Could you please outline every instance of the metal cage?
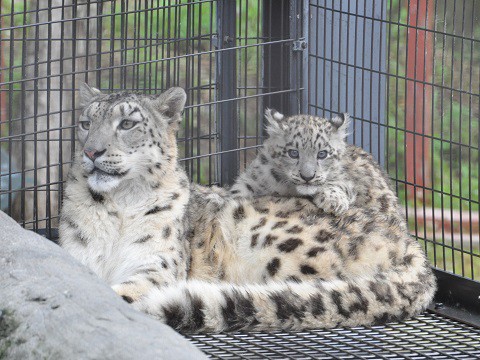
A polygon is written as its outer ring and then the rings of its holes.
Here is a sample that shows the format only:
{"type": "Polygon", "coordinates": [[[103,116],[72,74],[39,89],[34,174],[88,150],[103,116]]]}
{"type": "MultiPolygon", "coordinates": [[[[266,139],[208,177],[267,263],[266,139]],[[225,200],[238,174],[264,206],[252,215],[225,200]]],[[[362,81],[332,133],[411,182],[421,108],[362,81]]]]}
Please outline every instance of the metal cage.
{"type": "Polygon", "coordinates": [[[54,239],[64,182],[75,148],[74,126],[79,106],[76,91],[82,81],[106,91],[130,89],[153,93],[174,86],[184,86],[188,95],[184,124],[178,136],[181,160],[193,182],[229,185],[255,155],[264,137],[262,117],[264,107],[272,107],[286,114],[308,113],[326,116],[347,111],[354,118],[349,141],[371,152],[392,177],[412,234],[423,246],[440,280],[436,305],[426,314],[405,323],[368,328],[322,330],[297,333],[243,333],[190,336],[190,340],[212,357],[231,358],[467,358],[480,357],[480,282],[479,192],[480,182],[480,2],[473,0],[352,0],[344,1],[322,0],[115,0],[109,1],[37,0],[0,0],[0,208],[24,226],[54,239]]]}

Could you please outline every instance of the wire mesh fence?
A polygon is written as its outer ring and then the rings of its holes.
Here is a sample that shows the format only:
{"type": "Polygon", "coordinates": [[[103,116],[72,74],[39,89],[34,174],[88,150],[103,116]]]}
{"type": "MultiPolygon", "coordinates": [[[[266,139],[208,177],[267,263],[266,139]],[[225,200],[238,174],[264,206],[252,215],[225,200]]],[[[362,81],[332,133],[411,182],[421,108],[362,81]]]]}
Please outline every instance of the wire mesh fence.
{"type": "Polygon", "coordinates": [[[56,0],[24,1],[0,0],[0,120],[1,208],[27,228],[52,230],[56,227],[65,176],[75,150],[74,124],[79,107],[76,91],[81,81],[107,91],[123,89],[154,93],[172,86],[184,86],[188,95],[184,125],[178,136],[182,161],[192,181],[208,184],[231,182],[254,156],[263,139],[262,110],[268,105],[288,114],[307,112],[323,116],[346,111],[354,117],[350,141],[373,153],[393,179],[412,234],[422,242],[434,266],[473,279],[480,277],[479,203],[480,27],[480,4],[472,0],[391,0],[387,1],[267,0],[189,1],[143,0],[91,1],[56,0]]]}
{"type": "Polygon", "coordinates": [[[434,266],[476,280],[480,275],[479,211],[479,145],[480,67],[479,27],[480,3],[468,0],[451,2],[437,0],[332,2],[334,1],[310,1],[310,39],[309,70],[310,74],[309,111],[327,117],[333,112],[347,111],[355,117],[351,140],[374,154],[385,167],[394,182],[411,231],[423,244],[434,266]]]}

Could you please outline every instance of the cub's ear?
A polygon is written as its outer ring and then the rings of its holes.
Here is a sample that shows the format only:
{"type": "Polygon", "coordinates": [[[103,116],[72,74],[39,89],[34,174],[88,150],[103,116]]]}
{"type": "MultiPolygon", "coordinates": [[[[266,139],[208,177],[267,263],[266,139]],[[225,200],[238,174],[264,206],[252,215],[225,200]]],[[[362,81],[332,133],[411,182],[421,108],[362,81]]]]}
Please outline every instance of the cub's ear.
{"type": "Polygon", "coordinates": [[[343,139],[344,138],[348,135],[347,131],[349,127],[350,121],[350,117],[348,113],[343,113],[333,117],[330,121],[330,122],[336,130],[338,135],[343,139]]]}
{"type": "Polygon", "coordinates": [[[187,96],[183,88],[178,87],[174,87],[167,90],[158,96],[154,101],[155,106],[157,110],[164,116],[168,119],[168,124],[177,124],[181,122],[181,113],[183,112],[187,96]]]}
{"type": "Polygon", "coordinates": [[[279,134],[288,129],[288,125],[283,122],[285,116],[274,109],[269,109],[268,107],[265,111],[265,118],[267,121],[266,129],[267,133],[271,136],[279,134]]]}
{"type": "Polygon", "coordinates": [[[85,83],[81,83],[80,86],[80,104],[81,106],[85,106],[89,104],[94,98],[102,94],[100,90],[96,88],[92,87],[85,83]]]}

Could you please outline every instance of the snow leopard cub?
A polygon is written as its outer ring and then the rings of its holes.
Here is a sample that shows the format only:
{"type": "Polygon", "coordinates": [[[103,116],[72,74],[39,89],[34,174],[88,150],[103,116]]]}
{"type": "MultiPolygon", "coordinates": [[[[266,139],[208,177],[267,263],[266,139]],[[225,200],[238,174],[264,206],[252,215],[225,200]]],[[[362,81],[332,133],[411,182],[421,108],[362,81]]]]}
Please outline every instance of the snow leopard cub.
{"type": "Polygon", "coordinates": [[[347,129],[350,123],[348,114],[342,114],[329,119],[308,115],[297,115],[286,117],[275,110],[267,109],[265,115],[268,123],[266,129],[269,136],[259,154],[239,178],[231,189],[231,193],[237,197],[247,197],[269,195],[304,197],[311,197],[315,205],[328,213],[340,214],[346,211],[356,203],[366,209],[390,215],[402,222],[397,203],[396,196],[390,186],[389,180],[371,155],[360,148],[346,144],[347,129]]]}

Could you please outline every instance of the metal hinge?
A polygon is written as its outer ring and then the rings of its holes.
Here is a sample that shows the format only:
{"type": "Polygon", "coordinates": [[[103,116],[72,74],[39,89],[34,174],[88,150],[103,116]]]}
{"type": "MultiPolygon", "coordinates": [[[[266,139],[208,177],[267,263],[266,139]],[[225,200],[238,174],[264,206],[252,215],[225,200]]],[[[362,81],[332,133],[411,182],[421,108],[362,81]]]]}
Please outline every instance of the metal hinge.
{"type": "Polygon", "coordinates": [[[218,49],[226,47],[229,47],[229,44],[233,43],[234,39],[234,38],[228,35],[225,35],[223,39],[223,44],[219,44],[219,40],[218,35],[212,35],[211,40],[212,45],[216,48],[218,49]],[[220,45],[224,45],[222,46],[220,48],[220,45]]]}
{"type": "Polygon", "coordinates": [[[301,38],[301,39],[294,41],[293,44],[292,50],[295,51],[302,51],[306,49],[308,45],[304,38],[301,38]]]}

